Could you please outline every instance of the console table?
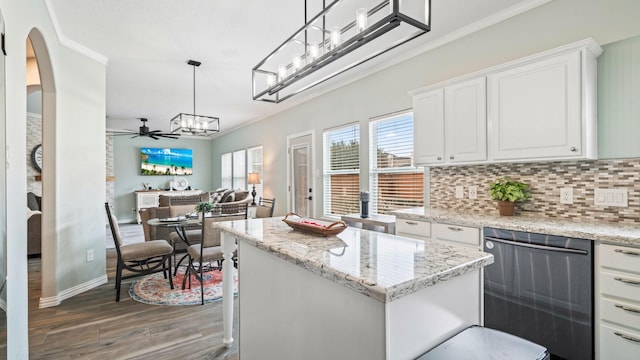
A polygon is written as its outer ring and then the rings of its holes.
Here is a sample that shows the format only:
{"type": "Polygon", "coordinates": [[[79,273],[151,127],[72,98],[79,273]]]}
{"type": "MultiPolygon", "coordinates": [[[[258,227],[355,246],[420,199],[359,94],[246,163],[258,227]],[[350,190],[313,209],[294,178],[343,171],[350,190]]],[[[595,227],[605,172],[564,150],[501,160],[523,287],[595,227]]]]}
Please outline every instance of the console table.
{"type": "Polygon", "coordinates": [[[139,213],[140,209],[155,207],[159,206],[159,195],[172,196],[178,196],[197,195],[203,192],[199,190],[169,191],[161,190],[141,190],[135,191],[136,197],[136,213],[137,223],[140,224],[141,220],[139,213]]]}

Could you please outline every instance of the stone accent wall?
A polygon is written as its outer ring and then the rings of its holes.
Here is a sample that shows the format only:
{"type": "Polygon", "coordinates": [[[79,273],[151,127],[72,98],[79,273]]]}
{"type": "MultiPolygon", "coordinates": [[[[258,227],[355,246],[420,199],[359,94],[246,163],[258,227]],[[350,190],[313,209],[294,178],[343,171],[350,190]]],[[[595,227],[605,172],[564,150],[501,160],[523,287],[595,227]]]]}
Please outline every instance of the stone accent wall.
{"type": "Polygon", "coordinates": [[[42,142],[42,118],[39,114],[27,113],[27,140],[26,157],[27,167],[26,165],[27,173],[27,190],[36,194],[42,197],[42,185],[41,181],[35,181],[35,175],[42,175],[33,167],[31,159],[31,153],[34,147],[42,142]]]}
{"type": "MultiPolygon", "coordinates": [[[[113,141],[113,136],[106,136],[106,176],[114,176],[114,164],[113,141]]],[[[115,197],[115,181],[106,181],[106,188],[105,201],[113,205],[115,197]]]]}
{"type": "Polygon", "coordinates": [[[491,200],[488,193],[490,183],[498,177],[507,176],[530,185],[532,196],[529,201],[516,204],[516,214],[607,221],[631,224],[638,224],[640,220],[640,158],[635,159],[533,163],[513,163],[463,166],[437,167],[430,168],[430,207],[438,209],[451,209],[481,213],[486,212],[497,213],[495,201],[491,200]],[[628,188],[628,208],[594,206],[594,192],[595,188],[628,188]],[[560,204],[560,190],[564,187],[573,187],[573,204],[560,204]],[[468,188],[471,184],[478,186],[478,197],[474,200],[468,199],[468,188]],[[455,194],[455,186],[464,186],[464,199],[456,199],[455,194]]]}

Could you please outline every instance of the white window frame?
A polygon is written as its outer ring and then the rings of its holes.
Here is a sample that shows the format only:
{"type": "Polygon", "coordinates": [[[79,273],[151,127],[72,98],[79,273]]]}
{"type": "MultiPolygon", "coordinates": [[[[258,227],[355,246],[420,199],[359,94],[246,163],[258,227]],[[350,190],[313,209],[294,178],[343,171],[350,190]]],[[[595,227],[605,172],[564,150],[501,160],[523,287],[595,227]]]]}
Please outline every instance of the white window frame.
{"type": "MultiPolygon", "coordinates": [[[[360,146],[362,146],[360,139],[360,126],[358,122],[349,124],[334,128],[324,130],[323,133],[323,216],[327,218],[336,218],[343,213],[352,213],[352,211],[341,212],[337,212],[332,209],[331,175],[347,175],[352,174],[358,176],[358,189],[356,193],[359,193],[360,159],[360,146]],[[354,135],[353,140],[357,140],[358,144],[358,155],[357,168],[347,169],[331,170],[330,166],[331,146],[330,140],[332,135],[344,130],[349,131],[354,131],[354,135]]],[[[353,209],[355,212],[359,211],[359,197],[353,209]]]]}

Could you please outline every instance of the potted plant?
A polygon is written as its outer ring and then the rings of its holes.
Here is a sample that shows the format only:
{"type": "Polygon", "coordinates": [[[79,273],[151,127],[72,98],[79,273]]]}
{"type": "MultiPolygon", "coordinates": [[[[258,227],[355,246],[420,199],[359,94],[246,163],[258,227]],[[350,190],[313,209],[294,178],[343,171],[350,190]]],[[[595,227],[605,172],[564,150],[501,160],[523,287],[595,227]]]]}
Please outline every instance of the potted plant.
{"type": "Polygon", "coordinates": [[[492,182],[490,185],[489,193],[491,198],[498,201],[498,208],[500,216],[512,216],[514,211],[515,202],[525,201],[529,199],[531,195],[527,184],[513,180],[507,177],[501,177],[492,182]]]}
{"type": "Polygon", "coordinates": [[[199,215],[201,222],[204,218],[204,214],[208,212],[211,212],[218,205],[211,202],[200,202],[195,206],[195,210],[199,215]]]}

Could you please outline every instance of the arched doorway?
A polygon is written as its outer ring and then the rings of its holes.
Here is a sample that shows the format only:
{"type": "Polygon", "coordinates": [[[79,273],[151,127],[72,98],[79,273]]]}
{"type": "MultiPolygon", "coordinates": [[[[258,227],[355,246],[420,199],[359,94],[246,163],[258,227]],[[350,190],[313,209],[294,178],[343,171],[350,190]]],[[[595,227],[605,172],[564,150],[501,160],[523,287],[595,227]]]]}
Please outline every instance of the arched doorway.
{"type": "Polygon", "coordinates": [[[32,46],[38,71],[42,96],[41,105],[41,115],[42,123],[41,132],[42,162],[40,179],[42,195],[41,210],[41,292],[40,297],[55,296],[57,291],[55,281],[56,248],[57,242],[55,238],[55,221],[54,217],[55,207],[55,166],[46,159],[54,159],[55,145],[55,83],[48,50],[43,37],[39,30],[34,28],[29,32],[28,39],[32,46]]]}

